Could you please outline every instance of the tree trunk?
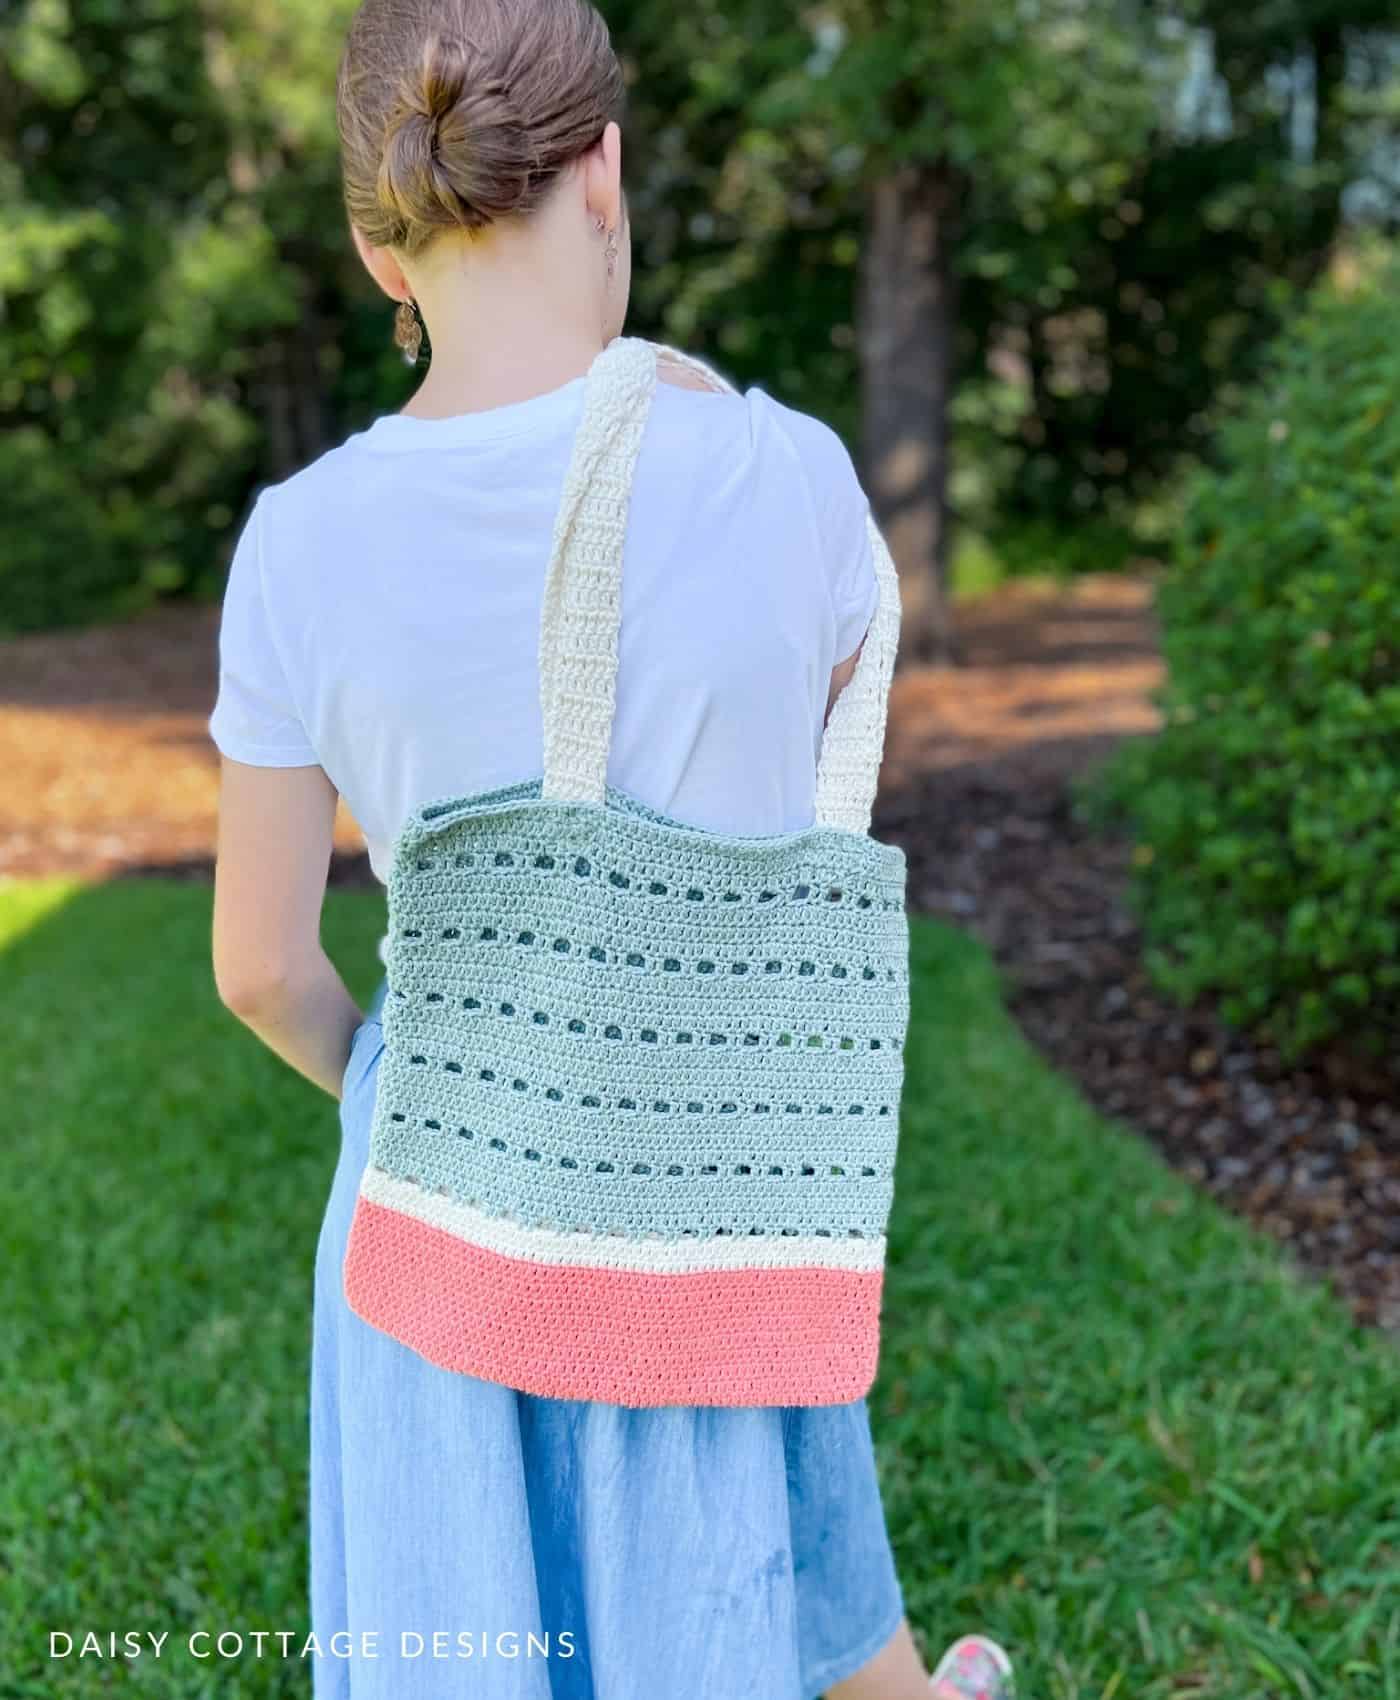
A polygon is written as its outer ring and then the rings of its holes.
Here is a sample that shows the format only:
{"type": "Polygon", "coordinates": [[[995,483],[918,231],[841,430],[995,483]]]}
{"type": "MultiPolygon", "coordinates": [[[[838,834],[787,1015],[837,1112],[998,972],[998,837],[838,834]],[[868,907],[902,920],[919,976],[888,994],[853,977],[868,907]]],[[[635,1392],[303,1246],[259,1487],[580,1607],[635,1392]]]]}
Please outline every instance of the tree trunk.
{"type": "Polygon", "coordinates": [[[265,430],[262,475],[271,480],[282,480],[314,460],[331,442],[319,357],[326,341],[320,315],[309,304],[297,326],[274,332],[260,349],[259,368],[249,398],[265,430]]]}
{"type": "Polygon", "coordinates": [[[1311,238],[1305,262],[1308,279],[1319,277],[1330,263],[1341,218],[1343,193],[1347,174],[1347,144],[1343,103],[1346,69],[1345,37],[1338,21],[1331,19],[1318,23],[1313,31],[1311,44],[1314,72],[1315,123],[1313,157],[1320,176],[1314,199],[1311,238]]]}
{"type": "Polygon", "coordinates": [[[949,467],[949,413],[952,393],[956,295],[953,259],[960,184],[952,167],[942,161],[906,164],[873,182],[868,191],[856,326],[862,377],[862,475],[899,572],[903,613],[901,656],[907,660],[950,662],[958,659],[951,627],[948,588],[950,550],[949,467]]]}

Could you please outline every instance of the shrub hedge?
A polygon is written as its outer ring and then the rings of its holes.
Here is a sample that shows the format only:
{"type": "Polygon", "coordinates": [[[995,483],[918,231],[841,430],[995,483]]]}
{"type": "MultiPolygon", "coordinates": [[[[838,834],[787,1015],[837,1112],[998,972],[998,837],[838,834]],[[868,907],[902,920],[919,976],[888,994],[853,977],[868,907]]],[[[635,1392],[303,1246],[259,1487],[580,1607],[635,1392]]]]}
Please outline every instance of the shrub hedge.
{"type": "Polygon", "coordinates": [[[1157,735],[1125,745],[1078,793],[1081,817],[1128,824],[1136,843],[1131,898],[1147,937],[1149,973],[1182,1001],[1215,992],[1225,1019],[1270,1037],[1290,1060],[1331,1040],[1371,1053],[1394,1046],[1400,1027],[1400,347],[1400,262],[1370,267],[1362,278],[1322,287],[1275,344],[1266,379],[1222,432],[1216,468],[1197,475],[1157,601],[1168,678],[1155,699],[1164,719],[1157,735]]]}

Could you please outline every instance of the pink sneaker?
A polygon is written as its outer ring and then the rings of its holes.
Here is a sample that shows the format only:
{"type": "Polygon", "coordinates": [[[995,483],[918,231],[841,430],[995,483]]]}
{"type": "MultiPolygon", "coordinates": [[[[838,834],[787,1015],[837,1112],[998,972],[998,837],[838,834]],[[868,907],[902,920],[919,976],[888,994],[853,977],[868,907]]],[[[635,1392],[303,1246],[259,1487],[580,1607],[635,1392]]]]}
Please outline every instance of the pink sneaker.
{"type": "Polygon", "coordinates": [[[946,1650],[930,1680],[931,1700],[1015,1700],[1011,1659],[996,1642],[979,1635],[961,1637],[946,1650]]]}

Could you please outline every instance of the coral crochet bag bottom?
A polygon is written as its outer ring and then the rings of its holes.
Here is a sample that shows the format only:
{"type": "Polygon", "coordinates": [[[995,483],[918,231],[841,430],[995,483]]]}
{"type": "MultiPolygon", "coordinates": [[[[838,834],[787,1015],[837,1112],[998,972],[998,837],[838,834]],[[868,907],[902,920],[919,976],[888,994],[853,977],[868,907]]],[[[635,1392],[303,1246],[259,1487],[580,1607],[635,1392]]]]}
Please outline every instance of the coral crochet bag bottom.
{"type": "Polygon", "coordinates": [[[719,390],[733,388],[703,364],[638,338],[615,338],[591,364],[546,572],[540,638],[543,774],[499,790],[424,803],[403,825],[389,875],[383,1040],[369,1145],[342,1269],[347,1302],[360,1317],[440,1366],[534,1394],[632,1405],[823,1405],[863,1397],[876,1374],[886,1224],[892,1196],[909,998],[904,852],[869,835],[900,613],[894,566],[871,521],[880,599],[854,674],[835,704],[821,744],[813,825],[780,835],[732,836],[684,825],[605,782],[617,670],[620,584],[630,482],[661,359],[681,363],[719,390]]]}

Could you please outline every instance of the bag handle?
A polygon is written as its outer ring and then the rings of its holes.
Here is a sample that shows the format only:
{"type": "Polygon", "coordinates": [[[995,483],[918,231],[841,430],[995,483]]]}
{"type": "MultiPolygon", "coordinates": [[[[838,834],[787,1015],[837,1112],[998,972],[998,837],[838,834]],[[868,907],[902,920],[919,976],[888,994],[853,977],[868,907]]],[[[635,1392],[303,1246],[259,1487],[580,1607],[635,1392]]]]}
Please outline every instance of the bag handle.
{"type": "MultiPolygon", "coordinates": [[[[698,358],[639,338],[617,338],[598,354],[587,375],[584,408],[563,490],[546,577],[540,636],[540,673],[545,755],[543,797],[603,802],[615,696],[622,560],[632,473],[661,363],[691,371],[715,391],[737,393],[734,386],[698,358]]],[[[878,599],[854,674],[840,693],[824,732],[816,769],[815,824],[868,833],[883,750],[889,690],[900,629],[901,610],[897,573],[879,529],[867,515],[867,532],[877,579],[878,599]]]]}
{"type": "Polygon", "coordinates": [[[636,338],[615,338],[593,359],[586,377],[583,408],[563,486],[544,583],[539,640],[539,671],[544,753],[542,798],[602,802],[614,711],[622,561],[633,469],[656,381],[656,353],[652,344],[636,338]]]}

